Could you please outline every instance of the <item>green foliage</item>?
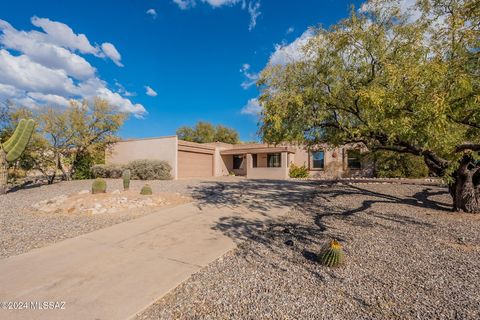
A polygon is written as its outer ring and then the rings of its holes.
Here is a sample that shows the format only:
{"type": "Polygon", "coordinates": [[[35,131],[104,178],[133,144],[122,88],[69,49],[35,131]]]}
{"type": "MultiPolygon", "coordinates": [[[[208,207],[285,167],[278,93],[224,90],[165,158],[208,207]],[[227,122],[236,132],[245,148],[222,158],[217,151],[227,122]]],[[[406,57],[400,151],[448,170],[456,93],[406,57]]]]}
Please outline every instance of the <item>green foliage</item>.
{"type": "Polygon", "coordinates": [[[131,173],[131,178],[137,180],[167,180],[172,179],[171,174],[172,169],[168,162],[160,160],[135,160],[130,162],[124,166],[125,169],[129,169],[131,173]]]}
{"type": "Polygon", "coordinates": [[[94,180],[92,184],[92,194],[106,193],[107,185],[106,181],[100,178],[98,178],[94,180]]]}
{"type": "Polygon", "coordinates": [[[378,151],[373,156],[375,164],[375,176],[382,178],[421,178],[428,177],[429,172],[428,168],[425,164],[423,158],[411,154],[399,153],[388,151],[378,151]]]}
{"type": "Polygon", "coordinates": [[[335,267],[340,266],[343,262],[344,260],[344,256],[342,247],[338,241],[334,240],[332,240],[327,246],[323,248],[319,255],[319,262],[324,265],[328,267],[335,267]]]}
{"type": "Polygon", "coordinates": [[[196,124],[194,128],[185,126],[178,129],[176,133],[181,140],[182,140],[200,143],[221,142],[227,143],[234,144],[239,142],[239,136],[237,131],[233,129],[220,125],[214,126],[210,123],[201,121],[196,124]]]}
{"type": "Polygon", "coordinates": [[[76,160],[76,169],[72,176],[72,178],[78,180],[87,179],[91,179],[93,176],[92,172],[92,168],[95,162],[93,156],[89,154],[84,154],[86,155],[77,155],[76,160]]]}
{"type": "Polygon", "coordinates": [[[335,145],[353,142],[362,142],[371,150],[388,150],[414,154],[423,157],[430,170],[438,176],[445,176],[466,150],[480,150],[480,60],[478,56],[480,24],[478,14],[478,0],[426,0],[417,2],[416,9],[423,15],[422,19],[414,20],[404,14],[397,2],[388,0],[370,1],[370,10],[352,10],[351,16],[328,29],[312,29],[312,36],[303,49],[304,58],[285,65],[269,65],[263,70],[259,82],[261,90],[260,102],[263,108],[261,133],[266,142],[296,141],[312,145],[319,142],[327,142],[335,145]]]}
{"type": "Polygon", "coordinates": [[[147,184],[143,186],[140,192],[141,195],[152,195],[153,193],[152,189],[150,185],[147,184]]]}
{"type": "Polygon", "coordinates": [[[129,190],[130,183],[131,173],[129,169],[127,169],[123,171],[122,176],[124,190],[129,190]]]}
{"type": "Polygon", "coordinates": [[[91,171],[94,178],[109,178],[116,179],[122,177],[122,176],[123,170],[124,172],[123,166],[112,164],[104,165],[106,164],[96,164],[91,167],[91,171]]]}
{"type": "Polygon", "coordinates": [[[301,166],[296,166],[294,163],[290,164],[289,174],[290,178],[308,178],[309,174],[309,170],[308,169],[305,165],[301,166]]]}

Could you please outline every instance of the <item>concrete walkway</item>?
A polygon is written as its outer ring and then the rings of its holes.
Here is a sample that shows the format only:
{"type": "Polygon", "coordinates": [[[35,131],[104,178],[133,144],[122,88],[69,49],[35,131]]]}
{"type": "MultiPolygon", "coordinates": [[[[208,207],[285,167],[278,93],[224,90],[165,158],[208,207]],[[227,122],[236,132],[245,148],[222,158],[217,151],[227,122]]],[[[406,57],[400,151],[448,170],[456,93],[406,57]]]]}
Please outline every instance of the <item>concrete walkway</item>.
{"type": "Polygon", "coordinates": [[[200,269],[235,247],[235,241],[219,231],[212,229],[222,217],[238,216],[250,219],[264,219],[278,216],[287,211],[286,207],[276,207],[262,213],[248,210],[244,207],[229,208],[212,205],[204,205],[201,210],[194,202],[172,208],[164,209],[156,213],[64,241],[20,255],[0,260],[0,303],[7,301],[28,303],[28,310],[18,310],[3,310],[4,306],[0,305],[0,319],[128,319],[154,302],[200,269]],[[53,306],[61,309],[47,310],[32,310],[31,302],[62,302],[53,306]]]}

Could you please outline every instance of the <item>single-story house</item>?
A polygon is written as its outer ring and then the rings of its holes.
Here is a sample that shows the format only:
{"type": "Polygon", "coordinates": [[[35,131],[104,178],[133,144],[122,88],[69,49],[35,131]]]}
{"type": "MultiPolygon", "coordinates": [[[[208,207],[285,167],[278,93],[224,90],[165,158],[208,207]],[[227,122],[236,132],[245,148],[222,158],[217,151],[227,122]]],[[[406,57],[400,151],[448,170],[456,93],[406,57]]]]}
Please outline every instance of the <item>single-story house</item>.
{"type": "Polygon", "coordinates": [[[362,158],[360,154],[366,150],[362,145],[347,145],[340,147],[331,147],[323,145],[308,149],[300,145],[287,144],[277,145],[272,145],[257,143],[240,144],[214,143],[197,143],[180,140],[177,136],[167,136],[163,137],[125,140],[117,143],[106,153],[106,164],[124,164],[132,160],[145,159],[155,159],[168,161],[172,168],[172,175],[175,179],[184,178],[226,176],[232,173],[254,179],[287,179],[289,175],[289,169],[291,164],[308,167],[310,177],[321,178],[368,177],[373,176],[373,166],[362,158]]]}

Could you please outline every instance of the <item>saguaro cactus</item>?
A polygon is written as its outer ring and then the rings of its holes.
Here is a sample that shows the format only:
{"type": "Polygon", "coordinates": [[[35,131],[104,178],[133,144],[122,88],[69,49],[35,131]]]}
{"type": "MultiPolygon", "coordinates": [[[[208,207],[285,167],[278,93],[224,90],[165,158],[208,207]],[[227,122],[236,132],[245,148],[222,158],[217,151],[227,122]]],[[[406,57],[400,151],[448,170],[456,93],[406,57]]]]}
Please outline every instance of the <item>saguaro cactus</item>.
{"type": "Polygon", "coordinates": [[[26,147],[29,142],[35,127],[35,123],[33,119],[25,120],[26,119],[21,119],[16,128],[12,136],[4,143],[0,143],[0,194],[6,193],[7,184],[8,178],[8,162],[12,162],[17,160],[24,152],[26,147]]]}

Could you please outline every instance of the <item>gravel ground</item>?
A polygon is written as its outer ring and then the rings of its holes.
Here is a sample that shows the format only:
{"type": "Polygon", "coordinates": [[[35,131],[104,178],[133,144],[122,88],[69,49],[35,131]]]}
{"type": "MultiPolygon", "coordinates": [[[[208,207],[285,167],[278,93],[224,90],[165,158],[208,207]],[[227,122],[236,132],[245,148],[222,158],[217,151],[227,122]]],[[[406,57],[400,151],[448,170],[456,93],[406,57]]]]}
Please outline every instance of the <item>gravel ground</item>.
{"type": "MultiPolygon", "coordinates": [[[[74,215],[50,213],[35,213],[31,211],[31,206],[40,201],[50,199],[60,195],[66,195],[76,193],[83,190],[91,190],[91,180],[82,180],[56,183],[52,185],[34,186],[16,191],[0,196],[0,259],[23,253],[35,248],[39,248],[65,239],[70,238],[145,215],[150,212],[135,210],[129,212],[115,213],[108,213],[93,215],[74,215]]],[[[175,181],[151,181],[147,182],[152,186],[154,192],[168,192],[189,195],[193,187],[205,184],[209,185],[209,180],[177,180],[175,181]]],[[[122,189],[122,180],[107,180],[108,190],[122,189]]],[[[131,181],[131,190],[141,189],[145,182],[139,181],[131,181]]],[[[224,181],[230,181],[226,177],[224,181]]]]}
{"type": "Polygon", "coordinates": [[[136,317],[142,319],[480,319],[480,216],[449,212],[451,201],[444,187],[398,184],[364,184],[342,185],[333,184],[316,187],[310,201],[305,201],[280,220],[265,222],[232,218],[220,221],[215,228],[237,240],[246,240],[237,248],[195,274],[187,281],[136,317]],[[329,269],[315,262],[317,252],[332,238],[338,239],[344,246],[347,261],[342,267],[329,269]],[[286,240],[293,240],[293,246],[286,245],[286,240]]]}

